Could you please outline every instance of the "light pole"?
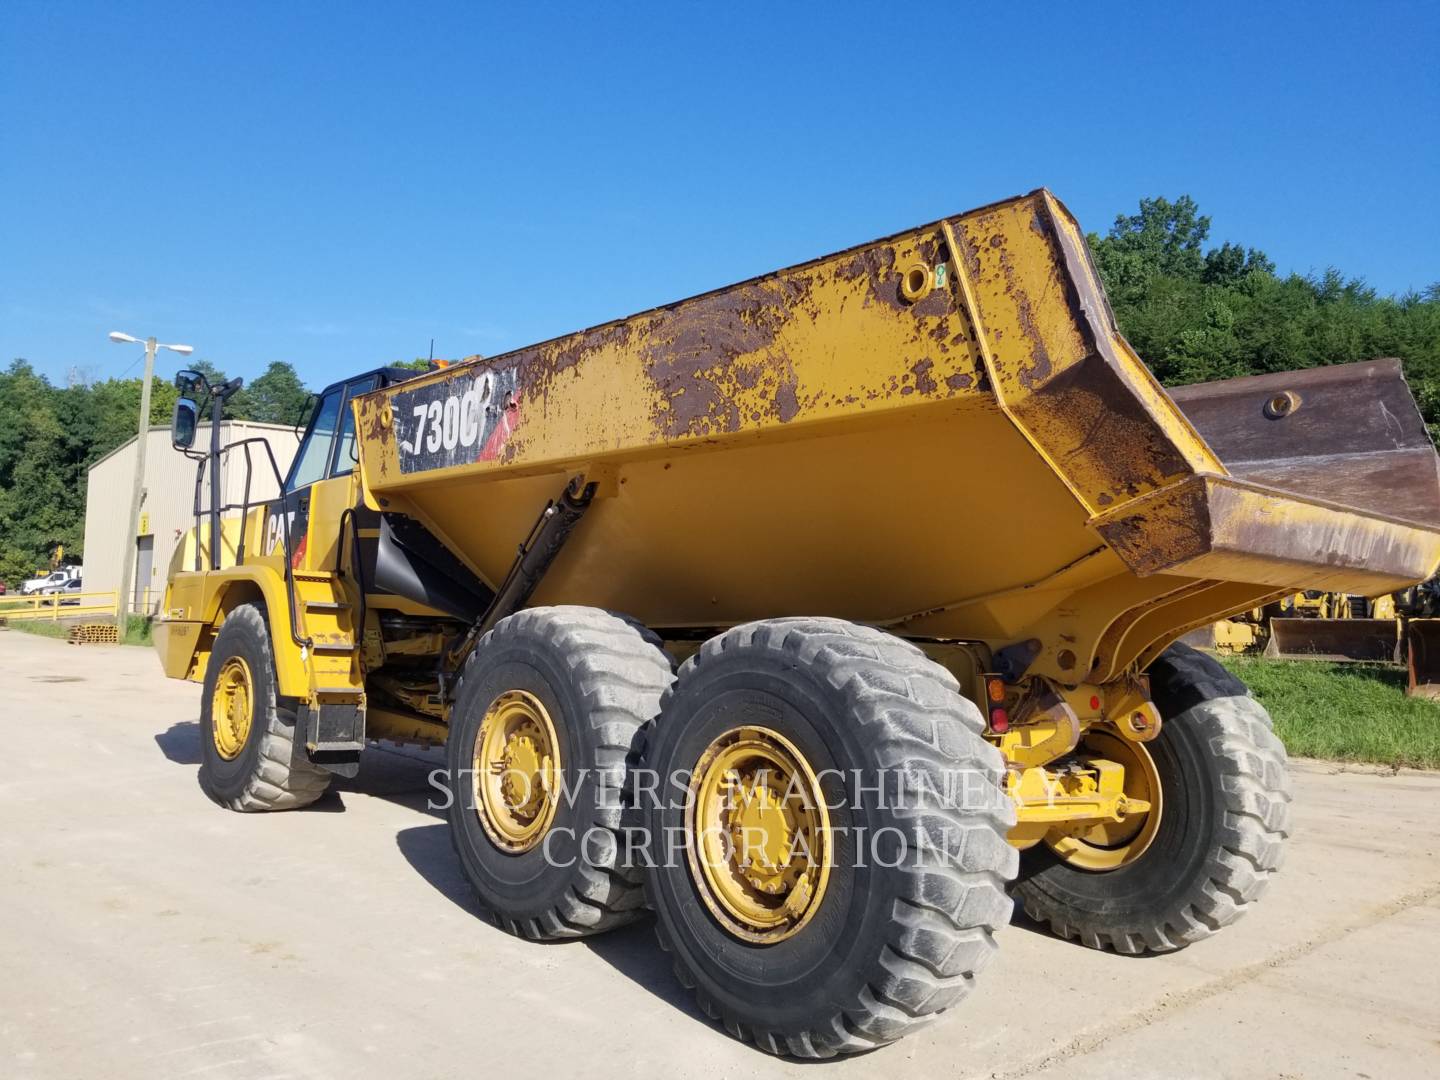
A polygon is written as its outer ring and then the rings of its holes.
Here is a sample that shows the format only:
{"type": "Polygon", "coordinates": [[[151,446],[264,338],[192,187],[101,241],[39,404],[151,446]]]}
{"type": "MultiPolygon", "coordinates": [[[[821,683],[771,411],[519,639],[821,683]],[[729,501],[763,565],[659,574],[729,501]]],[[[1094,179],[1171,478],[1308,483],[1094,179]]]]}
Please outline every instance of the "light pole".
{"type": "Polygon", "coordinates": [[[120,591],[116,602],[122,635],[131,604],[131,595],[137,550],[132,550],[138,542],[138,529],[148,437],[151,391],[155,356],[158,348],[162,348],[184,355],[190,355],[194,349],[188,345],[158,343],[153,335],[143,340],[121,332],[111,332],[108,336],[110,341],[122,344],[143,344],[145,348],[145,363],[138,423],[136,461],[127,530],[130,538],[122,565],[120,591]]]}

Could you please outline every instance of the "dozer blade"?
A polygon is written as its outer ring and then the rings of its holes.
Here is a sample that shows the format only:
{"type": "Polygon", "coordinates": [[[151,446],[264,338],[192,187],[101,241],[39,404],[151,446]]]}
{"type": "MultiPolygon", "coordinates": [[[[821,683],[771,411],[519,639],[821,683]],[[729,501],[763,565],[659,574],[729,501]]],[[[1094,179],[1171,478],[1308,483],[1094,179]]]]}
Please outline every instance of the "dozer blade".
{"type": "MultiPolygon", "coordinates": [[[[1270,634],[1264,655],[1268,658],[1304,659],[1338,661],[1394,662],[1397,658],[1397,631],[1395,620],[1366,619],[1273,618],[1270,622],[1270,634]]],[[[1440,661],[1440,650],[1434,654],[1440,661]]]]}
{"type": "Polygon", "coordinates": [[[1407,693],[1412,696],[1440,699],[1440,619],[1412,619],[1407,621],[1405,629],[1405,645],[1408,674],[1407,693]]]}
{"type": "Polygon", "coordinates": [[[1179,643],[1198,649],[1211,652],[1217,651],[1217,636],[1214,623],[1206,625],[1188,632],[1179,639],[1179,643]]]}

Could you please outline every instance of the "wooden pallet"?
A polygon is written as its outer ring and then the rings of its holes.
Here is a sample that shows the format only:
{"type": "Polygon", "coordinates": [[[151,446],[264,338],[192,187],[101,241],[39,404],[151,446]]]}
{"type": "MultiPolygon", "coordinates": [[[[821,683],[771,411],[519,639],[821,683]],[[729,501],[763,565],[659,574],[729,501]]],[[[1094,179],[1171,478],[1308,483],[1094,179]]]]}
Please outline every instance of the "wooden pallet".
{"type": "Polygon", "coordinates": [[[83,623],[70,626],[67,639],[70,644],[119,644],[119,629],[116,623],[83,623]]]}

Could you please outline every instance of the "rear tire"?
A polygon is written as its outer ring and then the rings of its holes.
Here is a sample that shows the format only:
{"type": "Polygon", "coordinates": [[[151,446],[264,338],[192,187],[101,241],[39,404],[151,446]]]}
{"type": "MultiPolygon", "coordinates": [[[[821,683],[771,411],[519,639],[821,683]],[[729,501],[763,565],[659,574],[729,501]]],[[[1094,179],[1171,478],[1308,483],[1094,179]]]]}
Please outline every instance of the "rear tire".
{"type": "Polygon", "coordinates": [[[252,812],[294,809],[313,803],[327,789],[331,774],[307,761],[295,741],[295,712],[278,706],[272,649],[265,615],[258,606],[246,603],[229,612],[216,637],[207,663],[202,700],[201,727],[202,751],[199,778],[203,790],[215,801],[235,811],[252,812]],[[243,668],[249,681],[251,709],[243,740],[235,740],[235,729],[217,735],[217,723],[224,725],[227,718],[215,716],[216,682],[227,666],[243,668]],[[239,750],[229,759],[222,752],[222,747],[239,750]]]}
{"type": "Polygon", "coordinates": [[[647,630],[594,607],[561,606],[529,608],[502,620],[480,640],[466,662],[457,686],[447,749],[451,837],[463,870],[487,913],[510,933],[533,940],[574,938],[600,932],[631,921],[644,912],[639,870],[630,864],[621,821],[624,786],[640,728],[657,714],[661,696],[673,677],[670,661],[647,630]],[[552,809],[528,838],[510,840],[496,821],[505,808],[476,787],[476,756],[487,715],[510,695],[522,695],[531,713],[546,718],[563,778],[552,809]]]}
{"type": "Polygon", "coordinates": [[[1290,789],[1284,747],[1273,733],[1269,714],[1216,660],[1178,643],[1165,651],[1150,669],[1153,698],[1164,720],[1158,737],[1146,744],[1159,774],[1164,804],[1160,825],[1150,846],[1131,863],[1100,873],[1068,865],[1042,843],[1022,853],[1021,879],[1014,892],[1027,914],[1064,938],[1129,955],[1174,951],[1210,936],[1239,918],[1262,894],[1281,863],[1289,826],[1290,789]]]}
{"type": "MultiPolygon", "coordinates": [[[[1008,922],[1012,905],[1004,887],[1016,870],[1016,852],[1004,839],[1015,818],[1013,806],[1000,787],[1003,760],[980,736],[984,723],[951,674],[908,643],[877,630],[833,619],[796,618],[747,623],[710,640],[683,665],[644,750],[645,777],[659,777],[661,796],[642,807],[652,845],[645,883],[663,949],[671,953],[677,977],[730,1033],[774,1054],[816,1059],[873,1049],[902,1037],[960,1001],[995,950],[993,933],[1008,922]],[[739,733],[785,745],[813,776],[827,809],[834,850],[824,885],[799,895],[805,914],[777,940],[745,939],[746,925],[725,912],[724,891],[671,838],[693,842],[696,817],[685,812],[686,789],[669,787],[671,776],[704,775],[704,764],[739,733]]],[[[730,791],[745,787],[746,778],[726,773],[730,791]]]]}

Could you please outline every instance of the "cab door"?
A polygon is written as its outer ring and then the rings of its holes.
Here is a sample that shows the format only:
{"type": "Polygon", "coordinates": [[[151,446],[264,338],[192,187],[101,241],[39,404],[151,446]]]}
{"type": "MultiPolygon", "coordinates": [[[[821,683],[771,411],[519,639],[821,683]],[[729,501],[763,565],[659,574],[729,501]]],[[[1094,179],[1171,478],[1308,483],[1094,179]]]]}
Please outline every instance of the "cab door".
{"type": "Polygon", "coordinates": [[[288,519],[290,538],[290,563],[293,568],[323,571],[336,569],[336,545],[340,537],[340,520],[345,510],[355,508],[359,498],[353,474],[357,460],[352,398],[378,387],[378,375],[373,373],[327,389],[321,396],[291,468],[277,511],[288,519]]]}

